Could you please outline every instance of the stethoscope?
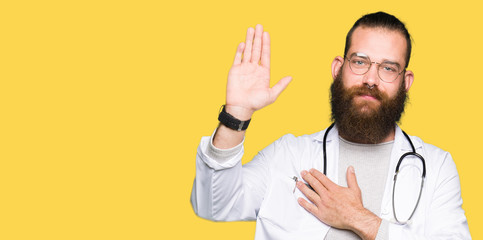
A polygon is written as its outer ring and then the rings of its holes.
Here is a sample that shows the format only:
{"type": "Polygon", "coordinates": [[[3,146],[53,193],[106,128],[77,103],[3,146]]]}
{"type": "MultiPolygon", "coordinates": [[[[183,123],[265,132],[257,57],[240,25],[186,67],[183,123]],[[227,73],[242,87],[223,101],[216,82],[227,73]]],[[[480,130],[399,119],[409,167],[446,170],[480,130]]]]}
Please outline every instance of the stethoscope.
{"type": "MultiPolygon", "coordinates": [[[[395,174],[393,180],[392,205],[393,210],[394,218],[397,223],[402,225],[407,224],[411,221],[410,220],[414,214],[419,203],[421,196],[425,177],[426,173],[425,160],[421,155],[417,153],[413,144],[411,140],[407,134],[403,131],[402,131],[404,135],[409,142],[412,148],[412,152],[408,152],[403,154],[400,158],[396,166],[395,174]],[[421,185],[418,198],[414,208],[411,214],[408,219],[409,220],[403,221],[399,220],[396,215],[394,198],[395,194],[395,189],[397,178],[399,172],[399,168],[403,159],[408,156],[414,156],[420,159],[422,163],[423,169],[422,176],[421,185]]],[[[333,127],[336,123],[332,123],[327,129],[324,135],[323,142],[323,157],[324,161],[323,172],[326,176],[327,169],[327,165],[326,142],[328,133],[333,127]]]]}

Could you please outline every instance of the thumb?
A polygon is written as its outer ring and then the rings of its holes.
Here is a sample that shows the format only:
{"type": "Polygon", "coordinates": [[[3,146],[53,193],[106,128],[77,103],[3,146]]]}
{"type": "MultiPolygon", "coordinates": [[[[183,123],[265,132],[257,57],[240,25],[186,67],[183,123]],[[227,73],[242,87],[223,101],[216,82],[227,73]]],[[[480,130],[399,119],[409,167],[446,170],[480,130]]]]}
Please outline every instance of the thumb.
{"type": "Polygon", "coordinates": [[[291,76],[287,76],[278,81],[270,90],[271,92],[270,97],[270,101],[273,103],[278,97],[281,93],[288,85],[291,82],[292,78],[291,76]]]}
{"type": "Polygon", "coordinates": [[[354,167],[353,166],[349,166],[347,169],[347,173],[346,174],[348,187],[351,189],[356,189],[354,190],[360,191],[360,189],[358,185],[357,180],[355,173],[354,167]]]}

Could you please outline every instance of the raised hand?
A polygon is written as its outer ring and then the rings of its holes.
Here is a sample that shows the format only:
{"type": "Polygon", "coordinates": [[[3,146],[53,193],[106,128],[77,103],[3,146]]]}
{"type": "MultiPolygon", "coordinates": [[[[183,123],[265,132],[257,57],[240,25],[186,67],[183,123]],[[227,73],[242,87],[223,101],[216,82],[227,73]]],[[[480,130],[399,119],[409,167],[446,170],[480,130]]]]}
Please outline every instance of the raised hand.
{"type": "Polygon", "coordinates": [[[270,38],[268,32],[263,32],[263,25],[257,25],[255,29],[248,27],[246,38],[246,42],[239,43],[236,53],[233,65],[229,73],[228,78],[226,100],[226,108],[229,113],[242,120],[248,120],[254,112],[274,102],[283,90],[285,89],[292,79],[291,77],[282,78],[277,84],[270,88],[270,38]]]}
{"type": "MultiPolygon", "coordinates": [[[[285,89],[292,79],[291,77],[284,77],[270,89],[270,38],[268,32],[263,32],[263,27],[257,24],[256,29],[250,28],[247,30],[246,41],[239,44],[236,53],[233,65],[229,72],[227,86],[226,102],[225,111],[240,120],[245,121],[251,118],[254,112],[274,102],[283,90],[285,89]]],[[[241,143],[244,137],[245,131],[237,131],[220,124],[213,138],[213,145],[218,148],[223,149],[231,148],[241,143]]]]}

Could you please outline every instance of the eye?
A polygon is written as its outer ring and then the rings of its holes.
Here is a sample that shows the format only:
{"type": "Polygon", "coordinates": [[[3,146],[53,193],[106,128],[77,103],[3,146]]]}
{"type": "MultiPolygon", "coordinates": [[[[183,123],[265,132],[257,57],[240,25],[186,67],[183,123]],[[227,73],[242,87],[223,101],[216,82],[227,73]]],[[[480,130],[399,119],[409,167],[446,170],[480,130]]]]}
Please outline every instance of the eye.
{"type": "Polygon", "coordinates": [[[389,64],[385,64],[380,67],[384,70],[383,71],[387,72],[396,73],[398,72],[398,70],[397,66],[393,66],[389,64]]]}
{"type": "Polygon", "coordinates": [[[356,57],[351,60],[351,64],[356,67],[367,67],[369,64],[368,60],[366,59],[356,57]]]}

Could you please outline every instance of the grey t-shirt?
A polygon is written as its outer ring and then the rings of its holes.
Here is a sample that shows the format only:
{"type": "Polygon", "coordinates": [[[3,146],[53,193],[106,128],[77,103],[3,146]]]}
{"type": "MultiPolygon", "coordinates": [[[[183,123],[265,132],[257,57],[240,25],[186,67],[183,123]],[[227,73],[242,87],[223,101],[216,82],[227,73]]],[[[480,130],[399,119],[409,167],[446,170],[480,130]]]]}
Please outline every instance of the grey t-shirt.
{"type": "MultiPolygon", "coordinates": [[[[339,163],[338,172],[339,176],[338,180],[340,186],[347,187],[347,181],[346,174],[348,166],[354,166],[357,181],[362,193],[363,206],[380,217],[381,205],[385,187],[389,165],[391,153],[394,141],[378,144],[363,144],[353,143],[339,137],[339,163]]],[[[325,240],[344,239],[359,239],[361,238],[351,231],[331,228],[326,236],[325,240]]],[[[383,220],[379,229],[376,239],[388,239],[388,223],[383,220]]]]}

